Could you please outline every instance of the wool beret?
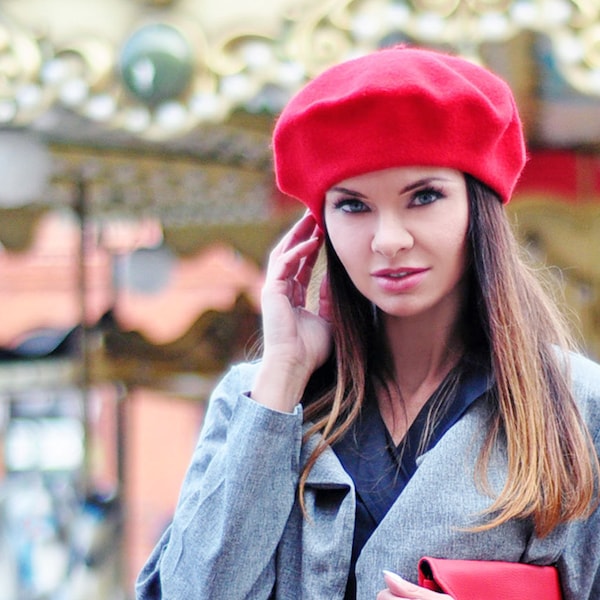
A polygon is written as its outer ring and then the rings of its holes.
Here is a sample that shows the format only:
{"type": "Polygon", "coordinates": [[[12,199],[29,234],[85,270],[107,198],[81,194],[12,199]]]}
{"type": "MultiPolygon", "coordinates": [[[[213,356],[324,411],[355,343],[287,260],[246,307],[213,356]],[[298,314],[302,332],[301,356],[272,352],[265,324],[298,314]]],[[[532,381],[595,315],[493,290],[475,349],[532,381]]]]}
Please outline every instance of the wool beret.
{"type": "Polygon", "coordinates": [[[526,155],[523,131],[513,95],[507,83],[490,71],[460,57],[432,50],[398,45],[335,65],[312,80],[291,99],[278,118],[273,133],[273,149],[276,182],[280,190],[306,204],[321,225],[324,195],[330,187],[349,177],[397,166],[432,166],[453,168],[472,175],[493,189],[504,203],[508,202],[525,163],[526,155]]]}

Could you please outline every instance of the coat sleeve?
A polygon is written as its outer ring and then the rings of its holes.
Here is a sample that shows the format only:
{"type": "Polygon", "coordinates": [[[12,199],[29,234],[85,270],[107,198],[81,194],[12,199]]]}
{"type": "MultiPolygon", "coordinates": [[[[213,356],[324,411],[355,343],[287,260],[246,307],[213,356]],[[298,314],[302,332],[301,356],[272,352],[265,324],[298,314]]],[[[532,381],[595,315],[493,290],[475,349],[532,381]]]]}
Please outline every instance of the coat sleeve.
{"type": "MultiPolygon", "coordinates": [[[[566,544],[564,551],[558,560],[558,564],[563,592],[564,600],[595,600],[600,597],[600,506],[596,508],[588,518],[578,520],[569,524],[566,544]]],[[[595,448],[600,452],[600,433],[595,438],[595,448]]]]}
{"type": "MultiPolygon", "coordinates": [[[[600,504],[595,509],[589,517],[572,522],[567,527],[566,543],[562,554],[559,558],[558,563],[565,600],[594,600],[600,597],[600,504]]],[[[575,395],[593,440],[596,451],[600,457],[600,365],[582,356],[574,356],[572,361],[575,395]]]]}
{"type": "Polygon", "coordinates": [[[275,552],[295,500],[302,438],[302,416],[300,406],[291,414],[273,411],[255,402],[244,393],[251,387],[251,365],[240,365],[229,372],[215,389],[209,402],[200,438],[184,481],[173,520],[153,551],[137,580],[135,597],[139,600],[223,599],[268,598],[271,594],[275,579],[275,552]]]}

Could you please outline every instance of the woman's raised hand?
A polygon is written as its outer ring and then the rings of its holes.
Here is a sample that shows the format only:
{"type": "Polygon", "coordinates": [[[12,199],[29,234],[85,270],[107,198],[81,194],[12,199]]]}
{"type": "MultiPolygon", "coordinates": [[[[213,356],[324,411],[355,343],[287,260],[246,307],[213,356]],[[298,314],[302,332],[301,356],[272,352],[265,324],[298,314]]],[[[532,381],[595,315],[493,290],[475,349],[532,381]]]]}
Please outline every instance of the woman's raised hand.
{"type": "Polygon", "coordinates": [[[323,239],[323,235],[310,214],[306,214],[290,230],[275,247],[270,254],[265,281],[262,292],[262,310],[264,346],[262,363],[252,393],[255,400],[277,410],[292,411],[300,399],[311,374],[326,361],[331,349],[331,334],[329,320],[329,301],[325,283],[321,284],[319,307],[315,314],[306,308],[307,290],[323,239]]]}

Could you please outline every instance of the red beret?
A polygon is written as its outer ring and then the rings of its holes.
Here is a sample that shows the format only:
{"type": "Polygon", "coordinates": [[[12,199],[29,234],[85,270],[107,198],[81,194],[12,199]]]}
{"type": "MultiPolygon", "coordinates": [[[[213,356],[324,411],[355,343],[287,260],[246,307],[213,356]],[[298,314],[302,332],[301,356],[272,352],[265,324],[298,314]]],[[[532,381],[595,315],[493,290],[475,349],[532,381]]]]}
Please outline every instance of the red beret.
{"type": "Polygon", "coordinates": [[[396,46],[333,66],[311,81],[291,99],[278,118],[273,135],[273,147],[276,179],[279,190],[305,203],[320,223],[325,192],[332,186],[349,177],[396,166],[435,166],[453,168],[472,175],[496,191],[504,203],[508,202],[526,159],[523,131],[514,99],[509,86],[497,76],[465,59],[431,50],[396,46]]]}

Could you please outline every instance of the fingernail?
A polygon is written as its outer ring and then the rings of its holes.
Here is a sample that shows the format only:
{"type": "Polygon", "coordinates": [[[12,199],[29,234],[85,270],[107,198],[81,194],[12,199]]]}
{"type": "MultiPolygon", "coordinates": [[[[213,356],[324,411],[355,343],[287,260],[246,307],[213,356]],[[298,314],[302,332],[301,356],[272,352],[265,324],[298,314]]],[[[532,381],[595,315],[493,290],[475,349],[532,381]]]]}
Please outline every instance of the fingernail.
{"type": "Polygon", "coordinates": [[[404,580],[401,576],[396,573],[384,569],[383,572],[384,576],[387,576],[393,580],[395,580],[399,583],[403,583],[407,580],[404,580]]]}

